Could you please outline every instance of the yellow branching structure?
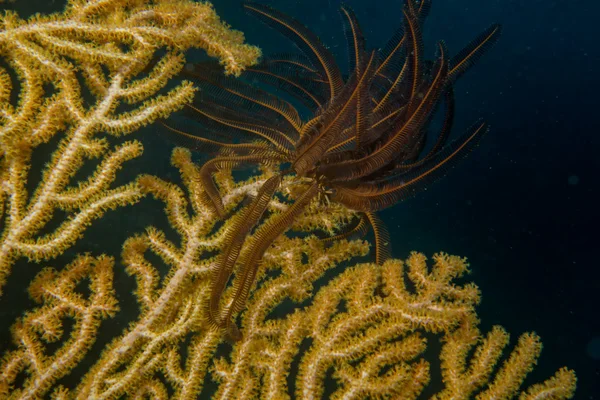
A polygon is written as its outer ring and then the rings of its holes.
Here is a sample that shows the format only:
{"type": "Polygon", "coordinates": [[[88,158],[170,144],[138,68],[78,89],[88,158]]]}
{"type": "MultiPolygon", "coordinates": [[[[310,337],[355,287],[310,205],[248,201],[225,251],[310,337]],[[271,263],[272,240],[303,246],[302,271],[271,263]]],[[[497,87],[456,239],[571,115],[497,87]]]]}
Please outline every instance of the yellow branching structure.
{"type": "MultiPolygon", "coordinates": [[[[257,49],[243,45],[241,34],[228,32],[208,5],[183,1],[100,0],[72,2],[64,15],[21,21],[13,14],[4,15],[0,35],[0,52],[19,81],[17,106],[10,106],[13,80],[7,71],[1,70],[0,179],[4,222],[0,258],[0,285],[18,256],[40,261],[62,254],[104,211],[150,194],[161,201],[173,233],[151,227],[126,241],[121,254],[122,264],[138,284],[134,294],[140,311],[120,333],[103,330],[105,322],[121,313],[113,277],[120,265],[110,256],[81,255],[61,269],[44,268],[29,285],[29,296],[38,304],[12,325],[13,342],[0,359],[0,398],[19,399],[168,399],[227,399],[416,398],[428,392],[436,399],[563,399],[573,397],[576,375],[564,367],[545,382],[523,390],[522,383],[542,350],[538,336],[529,332],[521,336],[510,351],[508,334],[499,326],[487,334],[479,333],[475,308],[481,295],[475,285],[458,281],[467,271],[466,259],[439,253],[428,263],[424,254],[412,253],[406,261],[391,260],[380,266],[371,263],[355,264],[350,260],[368,254],[369,244],[361,240],[324,241],[312,235],[283,235],[266,252],[245,310],[237,316],[243,337],[232,346],[225,344],[222,333],[207,326],[205,314],[211,275],[218,266],[216,259],[245,203],[275,171],[265,168],[258,177],[239,182],[225,169],[215,175],[228,217],[221,222],[207,205],[209,198],[201,183],[200,169],[187,150],[174,149],[171,163],[180,171],[182,186],[146,174],[128,185],[113,187],[116,174],[124,162],[140,154],[142,145],[132,140],[112,149],[97,133],[126,134],[174,110],[190,99],[194,90],[187,82],[159,93],[183,64],[182,50],[198,45],[221,59],[229,72],[235,74],[258,56],[257,49]],[[39,184],[30,196],[25,189],[34,149],[54,138],[58,144],[39,184]],[[95,173],[82,183],[71,180],[89,158],[100,158],[95,173]],[[56,210],[65,210],[69,218],[48,234],[46,225],[56,210]],[[435,363],[443,379],[432,380],[430,370],[435,363]],[[98,342],[108,344],[100,350],[91,347],[98,342]],[[162,48],[160,61],[151,61],[162,48]],[[126,113],[119,105],[128,103],[126,113]]],[[[333,234],[355,217],[352,211],[315,200],[291,228],[299,233],[320,230],[333,234]]],[[[279,195],[270,201],[266,218],[276,217],[302,192],[303,181],[285,177],[279,195]]],[[[231,286],[222,296],[225,303],[232,300],[231,286]]]]}
{"type": "MultiPolygon", "coordinates": [[[[207,198],[199,178],[199,167],[192,162],[189,151],[176,149],[171,160],[179,170],[186,189],[152,176],[140,177],[139,186],[164,202],[169,222],[181,237],[177,244],[156,228],[149,228],[145,234],[128,239],[121,253],[128,272],[137,280],[136,296],[141,313],[120,336],[113,339],[76,388],[52,387],[78,364],[97,336],[100,322],[118,311],[112,288],[112,259],[83,256],[60,272],[44,269],[30,286],[31,296],[41,304],[18,322],[13,331],[18,348],[6,354],[0,369],[0,394],[17,398],[37,398],[52,390],[55,398],[110,399],[122,397],[196,399],[211,379],[219,384],[213,399],[284,398],[416,398],[430,383],[430,360],[423,355],[433,334],[443,343],[440,355],[443,381],[436,399],[479,398],[509,399],[518,396],[520,385],[535,363],[541,348],[537,335],[523,334],[507,360],[497,365],[509,336],[500,326],[483,338],[479,332],[474,308],[479,300],[479,291],[473,284],[459,285],[454,281],[468,271],[465,259],[437,253],[429,266],[424,255],[414,252],[405,263],[395,259],[382,265],[360,264],[339,271],[338,264],[368,252],[368,243],[359,240],[335,242],[327,248],[319,238],[279,238],[266,254],[259,273],[258,284],[241,318],[243,337],[225,357],[218,349],[224,338],[204,322],[211,271],[218,265],[213,254],[222,248],[235,215],[220,227],[215,226],[217,220],[206,205],[207,198]],[[76,321],[70,337],[62,338],[62,323],[67,316],[76,321]],[[73,288],[85,278],[90,283],[87,298],[73,288]],[[338,275],[317,290],[318,281],[326,272],[338,275]],[[48,341],[61,343],[51,356],[45,356],[48,341]],[[28,375],[22,387],[13,387],[17,375],[28,375]],[[154,259],[170,268],[163,278],[154,259]],[[335,388],[325,387],[329,376],[337,381],[335,388]]],[[[520,395],[522,399],[570,398],[576,381],[572,371],[563,369],[544,384],[534,386],[520,395]]],[[[352,212],[322,204],[309,209],[296,225],[329,230],[353,218],[352,212]]],[[[273,171],[249,181],[237,183],[224,171],[217,176],[227,210],[233,210],[247,195],[252,195],[273,171]]],[[[269,212],[274,215],[287,207],[287,202],[272,199],[269,212]]],[[[298,181],[284,180],[281,190],[293,193],[298,181]]]]}
{"type": "Polygon", "coordinates": [[[6,215],[0,250],[0,293],[15,257],[23,256],[38,261],[59,255],[76,240],[93,219],[99,218],[107,209],[134,202],[142,195],[136,184],[111,188],[116,173],[126,161],[140,155],[143,147],[136,141],[127,141],[111,149],[106,139],[96,137],[103,132],[118,136],[133,131],[181,107],[193,97],[194,86],[185,82],[167,92],[159,94],[171,77],[179,72],[184,62],[182,51],[192,47],[203,47],[209,54],[220,58],[229,73],[239,74],[245,66],[256,61],[259,50],[243,44],[243,34],[228,30],[209,4],[186,1],[79,0],[70,2],[65,13],[49,16],[37,16],[25,22],[12,13],[5,13],[0,20],[0,55],[12,71],[0,67],[0,204],[6,207],[0,211],[6,215]],[[58,147],[44,170],[42,180],[30,196],[26,189],[32,155],[36,148],[54,138],[59,138],[58,147]],[[102,159],[95,173],[85,182],[72,182],[71,178],[82,168],[87,159],[102,159]],[[66,211],[71,216],[52,232],[43,231],[57,209],[66,211]],[[156,51],[165,50],[157,63],[153,62],[156,51]],[[14,87],[10,72],[16,74],[18,86],[14,87]],[[16,106],[11,105],[11,99],[19,99],[16,106]],[[118,111],[125,104],[128,111],[118,111]]]}

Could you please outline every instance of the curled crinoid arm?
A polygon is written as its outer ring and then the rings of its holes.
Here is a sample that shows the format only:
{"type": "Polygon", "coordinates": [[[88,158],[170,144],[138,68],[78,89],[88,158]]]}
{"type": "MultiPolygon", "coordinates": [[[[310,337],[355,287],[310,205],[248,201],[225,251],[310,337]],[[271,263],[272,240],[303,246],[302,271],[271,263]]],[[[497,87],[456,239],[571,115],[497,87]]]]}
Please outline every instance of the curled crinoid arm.
{"type": "Polygon", "coordinates": [[[248,164],[268,164],[266,160],[270,161],[269,163],[281,162],[285,161],[285,157],[272,151],[267,151],[263,150],[247,155],[237,155],[216,157],[204,163],[200,169],[200,178],[207,195],[210,199],[216,213],[220,218],[224,218],[226,213],[221,196],[213,179],[213,174],[221,170],[232,170],[248,164]]]}

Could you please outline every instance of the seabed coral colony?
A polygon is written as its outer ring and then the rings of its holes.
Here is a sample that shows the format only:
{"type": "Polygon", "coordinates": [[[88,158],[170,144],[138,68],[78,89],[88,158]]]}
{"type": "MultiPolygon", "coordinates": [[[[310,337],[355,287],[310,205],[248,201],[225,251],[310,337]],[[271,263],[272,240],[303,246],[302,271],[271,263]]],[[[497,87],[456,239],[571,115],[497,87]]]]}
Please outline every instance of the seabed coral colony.
{"type": "Polygon", "coordinates": [[[438,399],[562,399],[574,396],[575,373],[565,367],[542,383],[521,387],[541,352],[540,338],[533,333],[524,333],[509,348],[509,334],[499,326],[480,333],[475,308],[481,298],[476,285],[456,281],[468,271],[466,259],[442,253],[427,257],[414,251],[404,260],[390,259],[384,225],[376,217],[377,210],[392,206],[434,180],[472,147],[487,129],[481,121],[455,141],[448,140],[454,109],[452,84],[489,48],[497,36],[498,26],[488,29],[452,58],[440,42],[435,61],[423,60],[420,27],[431,5],[429,0],[406,0],[402,6],[404,25],[382,51],[368,51],[352,9],[341,7],[352,63],[345,75],[320,40],[296,20],[263,5],[246,3],[247,11],[289,37],[301,52],[295,55],[265,57],[219,19],[211,5],[184,0],[70,0],[62,13],[23,20],[7,11],[0,18],[0,210],[2,234],[0,253],[0,296],[8,285],[22,285],[35,305],[11,325],[11,344],[1,344],[0,399],[106,399],[383,398],[408,399],[428,396],[438,399]],[[139,201],[150,194],[164,203],[164,212],[178,239],[152,226],[125,241],[120,254],[81,253],[65,265],[49,265],[75,244],[85,252],[86,229],[127,204],[133,216],[139,201]],[[144,136],[161,129],[184,146],[173,149],[171,163],[180,173],[179,184],[148,174],[122,185],[116,182],[129,161],[142,155],[144,136]],[[121,332],[109,337],[102,326],[121,312],[113,277],[119,267],[135,279],[138,314],[121,332]],[[437,108],[445,112],[445,121],[434,145],[425,152],[426,125],[437,108]],[[220,62],[185,65],[188,49],[200,48],[220,62]],[[17,265],[40,270],[30,283],[10,280],[11,270],[17,265]],[[198,130],[181,130],[172,114],[186,107],[198,130]],[[232,169],[258,165],[260,173],[246,180],[233,178],[232,169]],[[34,158],[38,149],[53,147],[51,159],[39,171],[34,158]],[[294,97],[310,111],[311,118],[303,121],[290,101],[294,97]],[[205,163],[193,162],[191,150],[211,156],[205,163]],[[290,98],[276,97],[263,89],[269,83],[290,98]],[[375,231],[373,244],[361,238],[368,229],[375,231]],[[432,368],[441,370],[440,378],[431,378],[432,368]],[[374,261],[357,264],[358,256],[374,261]],[[248,78],[262,83],[258,90],[248,78]]]}

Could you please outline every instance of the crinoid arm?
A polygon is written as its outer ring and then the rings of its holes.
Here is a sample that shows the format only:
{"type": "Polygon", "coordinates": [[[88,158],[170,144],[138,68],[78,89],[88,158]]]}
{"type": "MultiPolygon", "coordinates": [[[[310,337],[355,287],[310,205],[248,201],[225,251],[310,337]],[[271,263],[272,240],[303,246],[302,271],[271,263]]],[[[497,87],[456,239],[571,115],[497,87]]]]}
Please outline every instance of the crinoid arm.
{"type": "Polygon", "coordinates": [[[329,98],[332,99],[338,95],[344,85],[342,75],[339,67],[330,51],[324,46],[316,35],[295,19],[280,12],[270,7],[252,2],[245,2],[244,7],[248,13],[256,17],[291,40],[302,52],[305,56],[309,58],[312,65],[329,87],[329,98]]]}
{"type": "Polygon", "coordinates": [[[319,190],[318,185],[315,181],[296,199],[294,203],[281,213],[270,218],[262,225],[255,232],[245,245],[239,257],[239,269],[234,280],[232,300],[222,309],[217,320],[219,327],[224,329],[233,340],[239,339],[240,335],[239,331],[232,320],[232,316],[243,310],[251,289],[254,284],[259,265],[264,254],[277,238],[283,234],[293,223],[298,216],[303,213],[307,206],[316,196],[319,190]]]}
{"type": "MultiPolygon", "coordinates": [[[[211,283],[211,294],[206,313],[210,327],[224,327],[223,318],[218,315],[220,306],[221,298],[236,264],[246,238],[254,227],[258,224],[278,186],[281,184],[281,175],[276,175],[267,180],[260,188],[252,203],[239,214],[226,235],[226,245],[220,255],[218,262],[218,266],[213,273],[211,283]]],[[[239,268],[246,269],[245,264],[239,268]]]]}

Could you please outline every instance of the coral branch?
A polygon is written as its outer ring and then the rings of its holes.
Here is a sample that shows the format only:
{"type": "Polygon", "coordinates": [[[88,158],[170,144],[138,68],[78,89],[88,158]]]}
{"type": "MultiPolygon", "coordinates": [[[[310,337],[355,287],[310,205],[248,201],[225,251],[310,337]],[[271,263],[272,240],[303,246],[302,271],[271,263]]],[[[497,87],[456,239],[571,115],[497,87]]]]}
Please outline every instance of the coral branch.
{"type": "Polygon", "coordinates": [[[130,141],[111,149],[105,140],[94,138],[102,132],[117,136],[131,132],[169,114],[191,100],[196,89],[186,81],[164,93],[163,89],[184,65],[183,50],[198,46],[220,58],[229,73],[239,74],[244,67],[255,62],[260,53],[258,49],[245,45],[241,33],[229,30],[219,19],[210,4],[185,1],[156,1],[104,0],[100,1],[71,1],[64,13],[48,16],[36,16],[25,22],[13,13],[7,13],[0,18],[0,55],[17,76],[18,85],[14,85],[6,69],[0,67],[0,175],[4,224],[0,249],[0,292],[16,258],[22,256],[38,261],[57,256],[71,246],[93,220],[99,218],[109,209],[137,202],[143,194],[136,182],[111,188],[118,170],[129,160],[142,154],[140,142],[130,141]],[[31,196],[25,190],[31,179],[30,166],[39,146],[55,138],[58,145],[31,196]],[[101,159],[97,171],[84,182],[75,182],[74,175],[85,167],[87,159],[101,159]],[[58,210],[66,211],[70,217],[53,231],[48,231],[47,225],[58,210]],[[16,107],[9,103],[11,96],[19,98],[16,107]],[[128,112],[120,111],[122,104],[128,104],[128,112]]]}
{"type": "MultiPolygon", "coordinates": [[[[140,314],[102,351],[77,387],[52,387],[53,383],[70,372],[96,336],[97,323],[117,310],[109,284],[112,265],[106,258],[84,257],[62,272],[42,271],[29,289],[32,296],[44,305],[23,317],[15,329],[17,349],[6,355],[0,368],[0,389],[10,396],[53,394],[56,398],[101,399],[148,396],[158,398],[196,399],[204,394],[208,371],[218,386],[214,399],[283,398],[349,398],[418,398],[430,383],[430,365],[440,361],[443,381],[434,383],[443,389],[433,397],[438,399],[497,398],[570,398],[576,381],[573,372],[564,368],[546,382],[519,393],[520,386],[540,353],[540,339],[533,333],[524,334],[505,362],[500,363],[509,335],[497,326],[483,339],[478,329],[475,309],[480,293],[474,285],[456,283],[468,271],[466,259],[437,253],[429,266],[425,255],[413,252],[405,262],[390,259],[382,266],[370,263],[347,266],[348,260],[368,254],[369,244],[361,240],[324,241],[312,235],[302,238],[283,235],[277,239],[264,255],[246,310],[235,316],[241,323],[242,335],[226,358],[218,355],[223,338],[222,333],[207,324],[207,307],[211,277],[218,264],[212,255],[223,251],[237,216],[230,217],[220,227],[200,180],[200,167],[194,164],[188,151],[176,148],[171,161],[180,171],[184,187],[145,175],[138,180],[139,187],[165,203],[165,212],[179,238],[149,227],[145,235],[134,236],[124,244],[122,256],[128,272],[136,279],[140,314]],[[86,320],[87,312],[95,318],[85,337],[64,335],[64,319],[68,314],[86,320]],[[75,289],[76,283],[89,276],[95,301],[83,299],[75,289]],[[51,341],[61,342],[61,350],[49,357],[42,356],[51,341]],[[18,374],[27,374],[26,388],[11,390],[18,374]],[[443,343],[439,358],[429,346],[433,339],[443,343]],[[326,379],[335,379],[335,389],[326,388],[326,379]]],[[[224,210],[244,215],[243,198],[256,195],[256,188],[274,174],[267,169],[262,175],[239,183],[223,170],[216,179],[220,190],[224,190],[224,210]]],[[[299,220],[308,221],[292,228],[302,232],[342,225],[353,218],[354,212],[311,203],[299,220]]],[[[281,187],[291,201],[302,193],[298,181],[284,177],[281,187]]],[[[271,215],[283,212],[290,203],[272,198],[267,206],[271,215]]],[[[224,289],[223,302],[232,302],[237,277],[224,289]]]]}

